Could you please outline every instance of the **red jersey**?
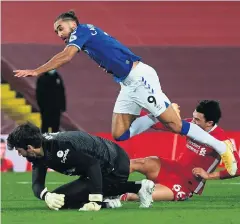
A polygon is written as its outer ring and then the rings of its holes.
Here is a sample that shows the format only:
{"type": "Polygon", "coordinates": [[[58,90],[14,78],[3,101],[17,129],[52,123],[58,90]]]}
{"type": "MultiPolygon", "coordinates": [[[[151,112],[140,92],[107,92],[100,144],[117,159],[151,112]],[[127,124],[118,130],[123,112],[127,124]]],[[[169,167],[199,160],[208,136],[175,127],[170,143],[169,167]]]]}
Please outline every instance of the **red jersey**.
{"type": "Polygon", "coordinates": [[[13,169],[13,165],[12,161],[8,160],[10,159],[3,158],[1,161],[1,172],[3,172],[12,171],[13,169]]]}
{"type": "MultiPolygon", "coordinates": [[[[193,175],[192,172],[193,168],[197,167],[201,167],[209,173],[213,172],[219,164],[221,160],[221,158],[219,154],[212,148],[204,144],[201,144],[187,137],[186,148],[184,152],[181,157],[177,159],[177,163],[178,161],[184,168],[184,175],[187,180],[189,184],[189,187],[192,191],[193,192],[197,194],[201,194],[204,188],[205,182],[206,181],[201,179],[203,178],[198,178],[193,175]]],[[[216,125],[209,131],[210,136],[211,135],[221,141],[227,140],[228,138],[225,133],[223,129],[222,129],[216,125]]]]}
{"type": "MultiPolygon", "coordinates": [[[[182,178],[184,178],[189,188],[193,193],[197,194],[201,194],[205,186],[205,182],[202,178],[198,178],[192,174],[193,168],[197,167],[201,167],[209,173],[213,172],[219,164],[221,160],[220,155],[212,148],[204,144],[202,144],[187,137],[186,142],[186,148],[181,156],[176,160],[182,167],[182,178]]],[[[210,135],[221,141],[227,140],[228,138],[225,133],[223,129],[222,129],[216,125],[209,131],[210,135]]],[[[163,124],[159,122],[151,127],[160,130],[166,130],[163,124]]],[[[186,119],[186,121],[191,122],[193,119],[186,119]]]]}

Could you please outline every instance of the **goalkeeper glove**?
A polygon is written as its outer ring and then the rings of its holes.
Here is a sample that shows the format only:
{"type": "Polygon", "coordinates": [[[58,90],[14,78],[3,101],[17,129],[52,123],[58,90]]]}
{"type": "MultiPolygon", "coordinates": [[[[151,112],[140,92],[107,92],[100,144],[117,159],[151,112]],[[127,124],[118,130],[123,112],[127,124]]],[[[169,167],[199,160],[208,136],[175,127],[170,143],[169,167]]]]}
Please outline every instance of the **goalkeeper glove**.
{"type": "Polygon", "coordinates": [[[65,195],[63,194],[59,194],[47,192],[45,196],[45,201],[48,207],[53,210],[59,210],[64,204],[64,199],[65,195]]]}
{"type": "Polygon", "coordinates": [[[89,201],[91,201],[83,205],[83,207],[78,210],[80,211],[99,211],[101,209],[101,205],[100,204],[103,200],[103,196],[100,194],[90,194],[89,197],[89,201]]]}

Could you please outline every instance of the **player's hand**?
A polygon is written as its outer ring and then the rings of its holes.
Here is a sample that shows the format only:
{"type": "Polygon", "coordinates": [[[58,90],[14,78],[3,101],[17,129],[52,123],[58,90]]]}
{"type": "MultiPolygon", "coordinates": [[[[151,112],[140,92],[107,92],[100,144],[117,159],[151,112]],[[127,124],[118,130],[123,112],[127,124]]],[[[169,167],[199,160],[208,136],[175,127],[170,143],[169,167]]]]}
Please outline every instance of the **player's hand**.
{"type": "Polygon", "coordinates": [[[210,179],[209,178],[209,175],[204,169],[200,168],[194,168],[192,171],[195,176],[197,177],[201,177],[206,180],[210,179]]]}
{"type": "Polygon", "coordinates": [[[101,209],[101,205],[100,204],[103,200],[103,195],[101,194],[89,194],[89,201],[91,201],[85,204],[84,205],[83,207],[78,210],[80,211],[99,211],[101,209]]]}
{"type": "Polygon", "coordinates": [[[101,205],[97,204],[99,203],[94,202],[90,202],[85,204],[84,205],[83,207],[78,210],[80,211],[99,211],[101,209],[101,205]]]}
{"type": "Polygon", "coordinates": [[[45,201],[48,207],[53,210],[59,210],[64,204],[64,199],[65,195],[64,194],[60,194],[52,193],[48,192],[45,197],[45,201]]]}
{"type": "Polygon", "coordinates": [[[174,103],[171,104],[173,108],[177,114],[180,119],[181,119],[180,112],[180,106],[178,104],[174,103]]]}
{"type": "Polygon", "coordinates": [[[13,76],[17,77],[21,77],[34,76],[38,76],[38,73],[34,70],[14,70],[13,72],[16,74],[13,76]]]}

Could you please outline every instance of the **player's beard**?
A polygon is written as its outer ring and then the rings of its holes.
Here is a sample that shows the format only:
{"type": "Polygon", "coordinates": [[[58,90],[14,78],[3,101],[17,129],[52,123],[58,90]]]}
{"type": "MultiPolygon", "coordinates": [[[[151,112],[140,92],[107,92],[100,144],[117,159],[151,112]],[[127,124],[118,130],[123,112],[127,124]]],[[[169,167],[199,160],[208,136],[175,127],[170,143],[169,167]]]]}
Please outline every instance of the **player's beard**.
{"type": "Polygon", "coordinates": [[[26,158],[29,162],[33,162],[39,159],[39,157],[35,155],[33,156],[27,156],[26,158]]]}
{"type": "Polygon", "coordinates": [[[67,41],[65,41],[65,44],[68,44],[69,42],[70,37],[72,33],[75,29],[74,29],[70,27],[69,26],[70,31],[67,38],[67,41]]]}
{"type": "Polygon", "coordinates": [[[35,162],[37,159],[37,157],[26,157],[26,159],[30,162],[35,162]]]}

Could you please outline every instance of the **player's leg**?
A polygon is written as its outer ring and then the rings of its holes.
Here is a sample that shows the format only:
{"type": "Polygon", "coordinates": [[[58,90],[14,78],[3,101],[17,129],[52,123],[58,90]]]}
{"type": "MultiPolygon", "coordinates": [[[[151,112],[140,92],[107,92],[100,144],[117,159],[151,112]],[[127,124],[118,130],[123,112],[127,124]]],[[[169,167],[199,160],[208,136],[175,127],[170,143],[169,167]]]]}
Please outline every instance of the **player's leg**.
{"type": "MultiPolygon", "coordinates": [[[[161,169],[161,160],[159,157],[155,157],[150,157],[142,158],[138,159],[134,159],[130,161],[130,172],[139,172],[146,176],[147,179],[154,181],[156,180],[158,176],[161,169]]],[[[165,186],[156,183],[154,191],[152,196],[154,201],[170,201],[174,199],[174,196],[172,190],[165,186]]],[[[125,198],[124,200],[130,201],[133,200],[138,200],[139,198],[137,194],[130,193],[126,193],[128,194],[122,196],[121,198],[125,198]]]]}
{"type": "MultiPolygon", "coordinates": [[[[156,200],[160,201],[165,200],[165,201],[178,200],[185,200],[190,197],[192,193],[188,188],[188,182],[187,178],[184,177],[184,171],[185,167],[181,166],[178,162],[167,159],[162,158],[158,158],[158,160],[161,164],[161,168],[159,170],[158,174],[154,178],[154,182],[157,184],[153,193],[153,198],[154,202],[156,200]]],[[[136,195],[132,194],[126,194],[121,196],[121,200],[135,200],[137,199],[136,195]]],[[[153,159],[149,160],[149,164],[152,163],[153,159]]],[[[154,167],[154,165],[149,165],[149,167],[155,168],[154,167]]]]}
{"type": "Polygon", "coordinates": [[[152,156],[150,157],[134,159],[130,160],[130,173],[134,172],[138,172],[146,176],[146,178],[150,180],[155,181],[160,171],[161,167],[161,163],[159,157],[152,156]]]}
{"type": "MultiPolygon", "coordinates": [[[[183,135],[185,135],[203,144],[207,144],[213,148],[221,155],[224,162],[228,171],[231,175],[235,175],[237,170],[237,166],[236,161],[232,152],[233,150],[232,145],[227,142],[223,142],[218,140],[205,131],[195,124],[191,123],[181,120],[173,108],[169,100],[166,95],[162,92],[159,80],[155,70],[149,66],[142,64],[142,70],[135,74],[135,79],[141,79],[142,83],[137,86],[134,92],[130,95],[133,100],[139,105],[146,109],[155,117],[166,126],[173,132],[183,135]]],[[[131,124],[134,125],[134,122],[131,124]]]]}
{"type": "MultiPolygon", "coordinates": [[[[174,194],[172,190],[165,186],[160,184],[156,184],[155,187],[154,191],[152,195],[153,199],[153,201],[170,201],[174,200],[174,194]]],[[[131,193],[127,193],[126,195],[121,196],[121,199],[125,201],[138,201],[139,199],[138,195],[136,194],[131,193]]]]}
{"type": "Polygon", "coordinates": [[[137,81],[133,82],[130,86],[125,83],[121,83],[121,90],[116,101],[113,112],[112,123],[112,135],[115,140],[119,141],[123,141],[129,139],[129,138],[146,130],[157,122],[158,122],[158,120],[150,114],[142,117],[138,117],[142,108],[142,107],[137,104],[131,97],[134,93],[138,82],[137,81]]]}
{"type": "Polygon", "coordinates": [[[116,196],[129,192],[138,194],[140,198],[140,207],[148,207],[151,205],[152,201],[152,193],[154,189],[155,185],[152,181],[147,180],[137,181],[127,181],[129,176],[130,164],[130,162],[128,156],[125,151],[118,146],[116,146],[118,151],[118,156],[116,159],[116,163],[114,167],[114,169],[109,175],[104,177],[103,182],[103,193],[104,197],[115,196],[116,196]]]}
{"type": "Polygon", "coordinates": [[[136,115],[129,114],[113,113],[112,122],[112,135],[114,139],[118,141],[122,141],[126,140],[130,138],[130,135],[129,128],[131,124],[136,117],[136,115]]]}
{"type": "MultiPolygon", "coordinates": [[[[60,209],[78,209],[82,207],[83,207],[84,204],[89,202],[89,196],[90,192],[89,190],[91,186],[89,179],[85,178],[80,178],[78,179],[73,181],[62,186],[61,186],[53,191],[52,193],[63,194],[65,195],[65,203],[63,207],[60,209]]],[[[108,202],[99,202],[100,205],[101,203],[101,208],[108,208],[110,207],[108,202]]]]}
{"type": "Polygon", "coordinates": [[[52,193],[63,194],[65,195],[65,203],[63,207],[62,206],[63,209],[70,208],[78,208],[82,207],[84,203],[88,202],[89,188],[89,181],[86,179],[80,178],[71,182],[61,186],[54,190],[52,193]]]}

